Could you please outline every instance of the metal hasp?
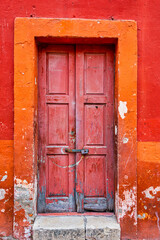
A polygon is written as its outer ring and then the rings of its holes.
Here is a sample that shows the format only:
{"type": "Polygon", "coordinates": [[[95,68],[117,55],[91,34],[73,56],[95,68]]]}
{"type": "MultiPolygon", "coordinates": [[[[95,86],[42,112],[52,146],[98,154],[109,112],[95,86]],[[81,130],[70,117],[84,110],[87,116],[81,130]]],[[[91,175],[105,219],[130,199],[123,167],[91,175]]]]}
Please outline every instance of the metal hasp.
{"type": "Polygon", "coordinates": [[[89,150],[87,149],[69,149],[65,148],[65,152],[72,153],[80,153],[84,155],[89,153],[89,150]]]}

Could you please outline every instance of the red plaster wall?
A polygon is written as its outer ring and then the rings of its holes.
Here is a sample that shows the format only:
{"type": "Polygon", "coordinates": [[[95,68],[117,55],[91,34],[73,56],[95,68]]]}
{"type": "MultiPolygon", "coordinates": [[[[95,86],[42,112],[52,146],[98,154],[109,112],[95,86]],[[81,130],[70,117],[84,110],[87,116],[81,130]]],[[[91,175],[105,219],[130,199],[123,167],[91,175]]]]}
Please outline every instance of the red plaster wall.
{"type": "MultiPolygon", "coordinates": [[[[15,17],[28,17],[75,18],[123,19],[129,19],[136,20],[138,24],[138,138],[140,145],[138,149],[138,239],[160,239],[160,210],[158,206],[158,192],[154,190],[150,192],[153,198],[147,198],[143,192],[151,186],[155,189],[160,185],[160,158],[158,154],[160,148],[157,144],[160,140],[160,85],[159,63],[160,47],[160,4],[159,0],[113,0],[67,0],[43,0],[39,1],[27,0],[16,0],[12,1],[6,0],[2,0],[0,7],[0,141],[0,148],[7,149],[0,153],[0,164],[1,168],[0,177],[0,188],[8,189],[9,194],[5,194],[7,202],[2,199],[4,212],[0,210],[0,236],[8,236],[12,234],[12,217],[13,195],[13,161],[12,142],[7,140],[13,140],[13,85],[13,53],[14,21],[15,17]],[[148,159],[148,154],[142,156],[142,153],[149,148],[150,157],[148,159]],[[6,171],[9,175],[5,181],[1,181],[6,171]],[[149,142],[146,146],[145,142],[149,142]],[[8,164],[4,164],[6,160],[8,164]],[[147,209],[143,208],[147,205],[147,209]]],[[[130,237],[132,240],[132,232],[130,237]]]]}

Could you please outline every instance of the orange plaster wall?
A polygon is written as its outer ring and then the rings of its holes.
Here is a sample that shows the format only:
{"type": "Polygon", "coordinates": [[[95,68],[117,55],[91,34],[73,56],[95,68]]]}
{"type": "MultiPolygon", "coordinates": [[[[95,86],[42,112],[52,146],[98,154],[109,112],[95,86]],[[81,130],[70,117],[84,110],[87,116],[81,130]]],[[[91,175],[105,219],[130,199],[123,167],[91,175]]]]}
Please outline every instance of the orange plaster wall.
{"type": "Polygon", "coordinates": [[[1,160],[0,167],[0,240],[2,236],[7,236],[12,235],[12,228],[13,222],[12,224],[13,216],[13,140],[0,140],[0,162],[1,160]]]}
{"type": "Polygon", "coordinates": [[[160,239],[160,142],[138,142],[138,161],[137,165],[138,175],[138,233],[139,231],[138,239],[160,239]]]}
{"type": "Polygon", "coordinates": [[[37,55],[35,41],[35,37],[48,37],[71,38],[71,40],[79,38],[95,38],[100,40],[117,38],[116,50],[115,79],[117,89],[116,102],[116,107],[118,123],[118,155],[117,160],[118,164],[117,173],[117,178],[118,186],[116,190],[116,214],[121,226],[123,237],[136,237],[137,231],[137,200],[136,164],[137,118],[137,100],[136,102],[137,92],[137,26],[135,21],[113,21],[78,19],[73,19],[17,18],[15,22],[14,77],[14,93],[15,105],[14,118],[15,122],[14,135],[14,167],[15,181],[14,196],[15,200],[14,213],[14,236],[18,239],[26,239],[31,237],[31,225],[34,219],[35,214],[34,207],[35,203],[34,200],[36,195],[34,181],[36,161],[35,153],[36,155],[34,135],[35,133],[34,128],[36,121],[36,103],[34,98],[37,86],[37,55]],[[127,110],[123,114],[123,107],[125,104],[127,110]],[[30,197],[23,196],[24,191],[30,197]],[[30,209],[33,209],[32,215],[30,209]],[[124,179],[125,176],[129,177],[124,179]],[[126,199],[126,193],[128,194],[126,199]]]}

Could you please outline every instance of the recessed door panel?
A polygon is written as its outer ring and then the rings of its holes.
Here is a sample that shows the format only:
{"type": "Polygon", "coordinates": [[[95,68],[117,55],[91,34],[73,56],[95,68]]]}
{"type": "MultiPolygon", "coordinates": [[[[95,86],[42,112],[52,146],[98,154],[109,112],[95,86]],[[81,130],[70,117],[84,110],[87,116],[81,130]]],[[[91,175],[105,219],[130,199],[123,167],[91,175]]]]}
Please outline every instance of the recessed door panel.
{"type": "Polygon", "coordinates": [[[47,197],[68,197],[69,189],[68,190],[69,182],[69,178],[68,169],[69,168],[65,167],[69,165],[69,160],[68,155],[58,155],[50,156],[49,154],[48,159],[48,180],[47,178],[48,186],[48,190],[47,197]]]}
{"type": "Polygon", "coordinates": [[[106,191],[105,183],[106,171],[105,160],[105,156],[96,156],[88,155],[90,156],[86,156],[84,162],[84,177],[85,175],[84,184],[84,197],[97,197],[97,196],[101,197],[105,197],[105,189],[106,191]]]}
{"type": "Polygon", "coordinates": [[[48,143],[50,145],[67,145],[68,143],[68,119],[69,117],[68,104],[48,104],[48,143]]]}
{"type": "Polygon", "coordinates": [[[48,93],[51,94],[67,94],[68,92],[69,73],[69,54],[67,53],[62,53],[58,52],[56,53],[48,53],[47,56],[47,77],[48,93]]]}
{"type": "Polygon", "coordinates": [[[104,145],[104,115],[105,107],[104,105],[94,104],[85,104],[84,108],[85,113],[84,114],[85,134],[85,145],[104,145]]]}
{"type": "Polygon", "coordinates": [[[105,55],[104,53],[100,53],[96,52],[98,53],[85,53],[84,56],[84,75],[85,93],[88,94],[103,94],[104,92],[104,86],[105,68],[105,55]]]}

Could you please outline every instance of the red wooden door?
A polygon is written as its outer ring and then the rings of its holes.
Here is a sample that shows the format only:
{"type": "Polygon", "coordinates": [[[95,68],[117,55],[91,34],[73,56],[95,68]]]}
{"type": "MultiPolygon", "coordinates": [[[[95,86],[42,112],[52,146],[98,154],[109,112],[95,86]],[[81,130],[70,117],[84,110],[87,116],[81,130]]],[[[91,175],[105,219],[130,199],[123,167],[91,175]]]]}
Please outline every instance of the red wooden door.
{"type": "Polygon", "coordinates": [[[114,109],[113,105],[114,93],[113,88],[114,70],[113,72],[114,52],[112,47],[94,45],[77,45],[74,51],[74,46],[62,46],[58,45],[41,49],[39,56],[39,141],[39,177],[38,212],[59,212],[76,211],[80,212],[89,211],[102,211],[113,210],[114,206],[114,156],[113,133],[114,109]],[[68,149],[88,149],[89,153],[85,156],[80,153],[69,153],[65,152],[66,147],[68,149]]]}

